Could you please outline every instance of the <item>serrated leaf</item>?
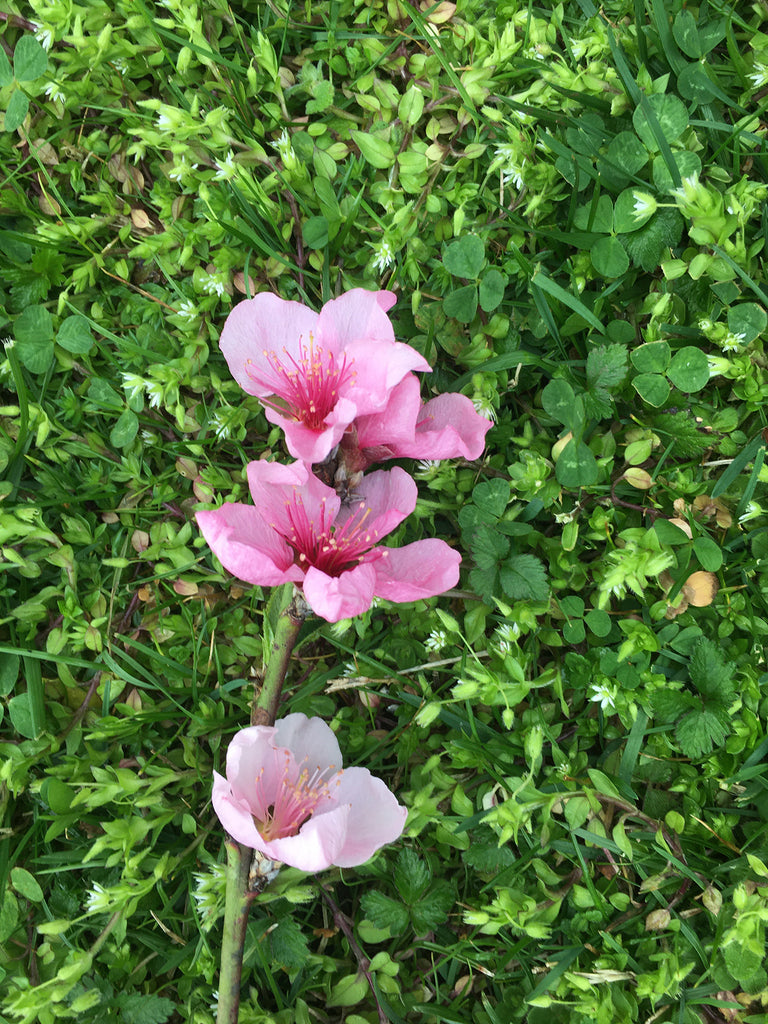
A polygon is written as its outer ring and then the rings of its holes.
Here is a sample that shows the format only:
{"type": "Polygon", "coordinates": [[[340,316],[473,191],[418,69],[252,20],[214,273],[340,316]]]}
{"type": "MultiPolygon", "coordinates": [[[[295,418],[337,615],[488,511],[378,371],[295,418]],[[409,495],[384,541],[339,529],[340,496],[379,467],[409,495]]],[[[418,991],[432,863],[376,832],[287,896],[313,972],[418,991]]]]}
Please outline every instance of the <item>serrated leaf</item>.
{"type": "Polygon", "coordinates": [[[361,904],[365,917],[377,928],[390,929],[393,934],[401,934],[407,926],[409,916],[406,907],[378,890],[373,890],[364,894],[361,898],[361,904]]]}
{"type": "Polygon", "coordinates": [[[426,895],[411,908],[411,918],[416,935],[421,935],[436,928],[446,920],[455,901],[455,889],[448,880],[440,880],[433,885],[426,895]]]}
{"type": "Polygon", "coordinates": [[[700,702],[692,695],[684,691],[669,689],[653,691],[650,700],[653,716],[663,722],[672,722],[681,715],[700,706],[700,702]]]}
{"type": "Polygon", "coordinates": [[[548,595],[549,589],[546,572],[542,562],[535,556],[528,554],[520,554],[512,557],[499,568],[499,575],[505,595],[512,600],[524,600],[545,601],[548,595]]]}
{"type": "Polygon", "coordinates": [[[122,994],[116,997],[115,1004],[119,1008],[121,1024],[164,1024],[178,1007],[169,999],[155,995],[146,995],[135,993],[130,994],[122,994]]]}
{"type": "Polygon", "coordinates": [[[493,527],[488,525],[480,525],[473,536],[471,546],[473,555],[478,566],[488,568],[495,565],[509,553],[510,541],[493,527]]]}
{"type": "Polygon", "coordinates": [[[269,932],[269,938],[272,960],[287,971],[296,970],[305,964],[308,956],[308,944],[307,939],[300,925],[292,917],[288,916],[281,919],[275,928],[269,932]]]}
{"type": "Polygon", "coordinates": [[[722,744],[729,731],[727,713],[710,710],[693,711],[682,717],[675,727],[675,736],[684,756],[693,759],[710,753],[714,747],[722,744]]]}
{"type": "Polygon", "coordinates": [[[471,846],[462,854],[462,858],[469,867],[481,874],[495,874],[514,863],[515,857],[511,849],[507,846],[499,847],[497,842],[481,843],[473,842],[471,846]]]}
{"type": "Polygon", "coordinates": [[[413,850],[407,848],[400,851],[397,858],[393,876],[395,887],[403,901],[408,904],[413,904],[422,894],[428,886],[431,876],[428,866],[413,850]]]}
{"type": "Polygon", "coordinates": [[[486,567],[482,567],[478,566],[470,571],[469,578],[470,585],[486,604],[493,604],[493,600],[495,596],[501,593],[501,587],[499,581],[499,574],[496,565],[486,567]]]}
{"type": "Polygon", "coordinates": [[[735,664],[726,661],[720,647],[714,642],[706,638],[702,638],[691,653],[689,665],[689,677],[692,685],[709,701],[715,701],[726,709],[733,699],[735,694],[733,679],[735,664]]]}
{"type": "Polygon", "coordinates": [[[509,502],[511,490],[510,481],[500,478],[494,478],[487,481],[483,481],[476,486],[472,494],[473,503],[481,510],[489,513],[496,518],[501,517],[509,502]]]}
{"type": "Polygon", "coordinates": [[[683,219],[677,210],[667,209],[659,209],[650,221],[632,234],[623,236],[623,242],[634,264],[649,273],[653,272],[659,265],[667,249],[676,247],[682,236],[684,224],[683,219]]]}
{"type": "Polygon", "coordinates": [[[616,343],[592,348],[588,354],[586,365],[587,382],[590,387],[597,387],[604,388],[609,391],[623,384],[627,374],[627,366],[628,352],[626,346],[616,343]]]}

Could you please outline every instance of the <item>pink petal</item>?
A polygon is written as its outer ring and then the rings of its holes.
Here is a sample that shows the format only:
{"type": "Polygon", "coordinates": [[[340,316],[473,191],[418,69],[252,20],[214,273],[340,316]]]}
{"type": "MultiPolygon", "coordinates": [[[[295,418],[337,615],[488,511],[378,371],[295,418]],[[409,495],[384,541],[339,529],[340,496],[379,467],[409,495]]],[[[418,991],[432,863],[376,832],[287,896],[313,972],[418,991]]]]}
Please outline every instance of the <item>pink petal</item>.
{"type": "Polygon", "coordinates": [[[309,464],[321,463],[339,442],[346,429],[355,418],[357,411],[356,405],[344,397],[338,400],[331,413],[325,419],[322,429],[313,430],[301,422],[284,416],[269,407],[264,408],[268,420],[283,429],[287,448],[292,456],[309,464]]]}
{"type": "Polygon", "coordinates": [[[372,564],[361,564],[337,577],[331,577],[313,567],[309,568],[305,577],[303,590],[305,598],[314,612],[330,622],[334,622],[357,615],[369,608],[373,597],[376,572],[372,564]]]}
{"type": "Polygon", "coordinates": [[[492,426],[492,422],[478,414],[469,398],[460,394],[447,393],[436,397],[425,404],[418,416],[415,436],[412,441],[395,442],[392,447],[396,457],[408,457],[434,460],[461,457],[471,460],[479,458],[485,446],[485,435],[492,426]]]}
{"type": "Polygon", "coordinates": [[[249,486],[255,506],[264,520],[282,536],[288,536],[295,527],[297,518],[306,517],[307,529],[321,535],[326,534],[337,516],[340,505],[340,499],[334,490],[317,479],[303,462],[296,462],[287,465],[259,460],[248,463],[247,472],[249,486]]]}
{"type": "Polygon", "coordinates": [[[382,412],[386,407],[391,391],[411,370],[430,371],[429,364],[417,351],[408,345],[396,342],[388,343],[370,339],[361,339],[350,343],[347,348],[348,358],[353,360],[355,376],[345,389],[345,395],[357,406],[358,416],[382,412]]]}
{"type": "Polygon", "coordinates": [[[350,809],[348,805],[335,807],[327,812],[313,815],[300,829],[297,835],[272,840],[264,843],[265,851],[271,857],[304,871],[313,872],[324,870],[334,864],[337,856],[344,846],[347,837],[350,809]]]}
{"type": "Polygon", "coordinates": [[[412,374],[408,374],[391,392],[385,410],[380,413],[356,417],[355,428],[357,432],[357,443],[360,448],[384,447],[413,441],[415,437],[417,419],[422,406],[420,395],[420,380],[412,374]]]}
{"type": "Polygon", "coordinates": [[[352,867],[364,863],[382,846],[399,838],[404,828],[408,809],[398,804],[396,798],[381,779],[374,777],[366,768],[350,768],[343,771],[336,796],[339,803],[349,805],[350,811],[345,840],[342,849],[334,856],[334,864],[341,867],[352,867]]]}
{"type": "MultiPolygon", "coordinates": [[[[274,803],[276,794],[286,775],[285,751],[276,751],[275,727],[255,726],[241,730],[233,737],[227,750],[226,769],[227,779],[235,799],[244,803],[258,819],[264,820],[269,806],[274,803]]],[[[295,764],[289,766],[293,777],[298,776],[298,770],[295,764]]]]}
{"type": "Polygon", "coordinates": [[[370,547],[397,527],[415,509],[417,498],[417,486],[408,473],[399,467],[388,471],[380,470],[364,476],[355,489],[353,498],[363,498],[363,507],[354,501],[341,509],[337,517],[337,522],[342,523],[349,518],[360,518],[362,508],[370,508],[370,516],[364,523],[366,536],[370,535],[370,547]]]}
{"type": "Polygon", "coordinates": [[[317,328],[317,343],[335,353],[346,350],[351,343],[358,340],[394,343],[394,332],[386,311],[397,300],[390,292],[377,292],[356,288],[343,293],[340,297],[325,304],[318,317],[317,328]]]}
{"type": "Polygon", "coordinates": [[[214,782],[212,794],[212,801],[214,809],[222,825],[232,838],[246,846],[266,853],[266,842],[261,836],[256,827],[249,805],[241,798],[235,796],[228,780],[214,771],[214,782]]]}
{"type": "Polygon", "coordinates": [[[288,354],[299,358],[301,344],[307,345],[310,332],[315,332],[318,324],[318,314],[298,302],[284,300],[270,293],[262,293],[251,299],[243,300],[234,307],[226,321],[220,337],[220,346],[233,376],[244,390],[250,394],[265,397],[275,393],[275,388],[269,383],[275,377],[266,354],[273,353],[280,359],[288,354]]]}
{"type": "Polygon", "coordinates": [[[408,602],[436,595],[454,587],[458,581],[461,555],[440,539],[424,539],[399,548],[385,548],[386,557],[381,557],[372,563],[376,573],[374,595],[396,602],[408,602]]]}
{"type": "Polygon", "coordinates": [[[335,735],[331,729],[322,719],[315,717],[310,718],[300,713],[292,713],[277,721],[275,727],[275,746],[289,748],[299,768],[306,767],[310,773],[316,769],[321,773],[325,781],[342,769],[342,755],[335,735]]]}
{"type": "Polygon", "coordinates": [[[271,586],[286,582],[300,582],[303,577],[303,571],[293,564],[293,553],[282,537],[268,524],[262,512],[251,506],[240,503],[227,503],[218,509],[196,513],[196,520],[210,548],[229,573],[246,582],[263,586],[271,586]]]}

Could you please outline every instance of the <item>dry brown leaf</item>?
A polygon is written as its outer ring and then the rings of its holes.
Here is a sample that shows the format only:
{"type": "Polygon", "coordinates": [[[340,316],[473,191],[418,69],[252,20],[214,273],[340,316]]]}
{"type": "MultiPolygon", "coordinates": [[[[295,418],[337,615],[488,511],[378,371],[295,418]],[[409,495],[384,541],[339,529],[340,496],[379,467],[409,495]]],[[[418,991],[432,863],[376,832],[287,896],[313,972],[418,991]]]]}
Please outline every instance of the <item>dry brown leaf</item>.
{"type": "Polygon", "coordinates": [[[682,587],[682,592],[689,604],[695,607],[704,607],[712,604],[719,589],[719,582],[716,575],[710,571],[699,570],[690,575],[682,587]]]}
{"type": "Polygon", "coordinates": [[[685,519],[674,517],[668,521],[684,532],[690,540],[692,537],[692,531],[690,525],[685,519]]]}
{"type": "Polygon", "coordinates": [[[146,212],[142,209],[137,207],[132,209],[130,215],[134,227],[141,230],[148,230],[152,229],[152,223],[146,212]]]}
{"type": "Polygon", "coordinates": [[[234,273],[233,281],[234,287],[239,293],[253,296],[256,291],[256,284],[253,278],[249,274],[248,281],[248,287],[246,290],[244,274],[241,272],[234,273]]]}
{"type": "Polygon", "coordinates": [[[53,216],[61,216],[61,206],[56,200],[44,193],[38,197],[38,205],[41,212],[46,215],[53,216]]]}
{"type": "Polygon", "coordinates": [[[449,0],[444,0],[435,6],[428,2],[420,4],[422,11],[429,11],[426,15],[426,20],[436,25],[445,23],[451,19],[455,14],[457,5],[449,0]]]}

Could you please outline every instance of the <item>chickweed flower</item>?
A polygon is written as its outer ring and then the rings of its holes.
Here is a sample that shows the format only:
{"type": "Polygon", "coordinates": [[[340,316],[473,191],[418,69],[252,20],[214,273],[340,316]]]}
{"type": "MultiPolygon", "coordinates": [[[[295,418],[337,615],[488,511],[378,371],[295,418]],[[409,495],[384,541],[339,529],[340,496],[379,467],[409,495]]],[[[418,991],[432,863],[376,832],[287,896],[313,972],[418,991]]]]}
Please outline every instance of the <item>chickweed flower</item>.
{"type": "Polygon", "coordinates": [[[384,240],[379,244],[374,253],[373,266],[379,273],[383,273],[386,269],[394,264],[394,256],[391,245],[388,241],[384,240]]]}
{"type": "Polygon", "coordinates": [[[590,687],[590,695],[589,700],[593,702],[598,703],[603,711],[615,711],[616,691],[605,682],[600,684],[592,684],[590,687]]]}

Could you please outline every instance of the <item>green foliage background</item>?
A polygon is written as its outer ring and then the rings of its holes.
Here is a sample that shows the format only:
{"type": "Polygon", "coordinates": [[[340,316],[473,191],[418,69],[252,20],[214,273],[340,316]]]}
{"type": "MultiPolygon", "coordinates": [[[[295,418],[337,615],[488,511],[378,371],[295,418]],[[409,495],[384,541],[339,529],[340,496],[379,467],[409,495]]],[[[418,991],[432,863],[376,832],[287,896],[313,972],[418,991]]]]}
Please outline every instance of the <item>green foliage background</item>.
{"type": "Polygon", "coordinates": [[[563,4],[336,0],[289,2],[34,0],[0,14],[0,254],[0,331],[9,338],[0,366],[0,809],[0,1021],[213,1022],[223,895],[223,836],[209,804],[211,774],[247,713],[280,599],[233,582],[211,557],[194,526],[194,509],[247,491],[244,468],[250,459],[285,453],[259,407],[230,377],[216,342],[226,314],[240,297],[267,289],[316,307],[348,287],[393,288],[395,332],[435,366],[424,392],[463,391],[496,422],[479,463],[416,466],[421,501],[393,542],[440,535],[463,550],[462,590],[409,607],[379,605],[352,623],[306,623],[283,707],[330,720],[348,760],[384,776],[410,810],[405,839],[361,869],[308,877],[286,868],[253,910],[246,949],[242,1022],[464,1023],[765,1021],[768,988],[764,962],[768,896],[768,753],[766,429],[768,13],[762,3],[573,0],[563,4]]]}

